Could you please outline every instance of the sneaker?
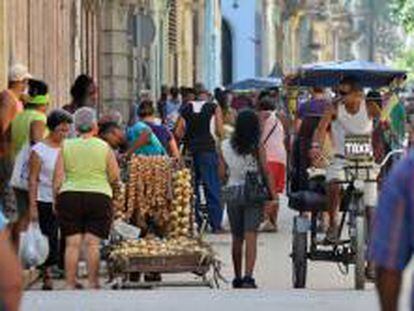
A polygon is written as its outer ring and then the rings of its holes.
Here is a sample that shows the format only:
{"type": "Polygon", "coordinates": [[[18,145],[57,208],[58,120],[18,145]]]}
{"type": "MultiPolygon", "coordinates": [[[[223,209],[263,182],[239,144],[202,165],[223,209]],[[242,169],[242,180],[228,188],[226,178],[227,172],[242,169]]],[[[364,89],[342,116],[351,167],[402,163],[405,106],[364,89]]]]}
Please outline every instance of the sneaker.
{"type": "Polygon", "coordinates": [[[240,278],[237,277],[233,279],[232,284],[233,289],[238,289],[243,288],[243,280],[244,279],[240,278]]]}
{"type": "Polygon", "coordinates": [[[247,289],[256,289],[258,288],[256,284],[255,279],[249,276],[245,276],[243,279],[242,288],[247,289]]]}

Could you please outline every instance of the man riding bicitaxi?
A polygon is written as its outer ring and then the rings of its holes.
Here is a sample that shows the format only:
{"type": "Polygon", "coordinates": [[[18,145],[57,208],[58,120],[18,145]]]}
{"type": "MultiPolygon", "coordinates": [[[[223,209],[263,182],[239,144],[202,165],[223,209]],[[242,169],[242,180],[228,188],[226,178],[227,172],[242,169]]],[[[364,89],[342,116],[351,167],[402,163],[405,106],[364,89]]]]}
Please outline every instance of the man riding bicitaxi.
{"type": "MultiPolygon", "coordinates": [[[[341,194],[341,185],[337,182],[343,180],[345,162],[345,141],[347,136],[372,136],[373,128],[373,119],[381,113],[378,106],[366,101],[363,91],[352,79],[342,80],[339,90],[340,99],[333,102],[326,110],[315,132],[311,146],[310,155],[313,162],[316,166],[324,160],[321,151],[324,141],[330,133],[332,139],[334,151],[334,156],[327,168],[326,177],[328,184],[328,219],[324,219],[323,226],[326,231],[326,242],[334,243],[339,239],[338,224],[338,218],[341,194]]],[[[367,207],[374,207],[376,203],[376,183],[365,183],[364,194],[364,202],[367,207]]]]}

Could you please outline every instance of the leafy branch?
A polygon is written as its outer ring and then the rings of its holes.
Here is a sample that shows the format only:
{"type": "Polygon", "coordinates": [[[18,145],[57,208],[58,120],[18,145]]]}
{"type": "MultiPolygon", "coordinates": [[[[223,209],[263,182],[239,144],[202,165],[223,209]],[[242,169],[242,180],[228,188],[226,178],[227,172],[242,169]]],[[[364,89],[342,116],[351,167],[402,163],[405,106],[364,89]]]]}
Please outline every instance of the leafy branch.
{"type": "Polygon", "coordinates": [[[414,31],[414,0],[391,0],[390,3],[390,7],[394,21],[403,26],[405,30],[409,33],[414,31]]]}

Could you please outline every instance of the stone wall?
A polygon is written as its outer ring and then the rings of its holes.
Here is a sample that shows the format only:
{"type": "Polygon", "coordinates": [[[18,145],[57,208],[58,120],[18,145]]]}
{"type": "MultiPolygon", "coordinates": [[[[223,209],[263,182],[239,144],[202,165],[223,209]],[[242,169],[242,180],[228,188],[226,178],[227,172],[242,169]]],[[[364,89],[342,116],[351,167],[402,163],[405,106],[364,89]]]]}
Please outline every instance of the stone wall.
{"type": "Polygon", "coordinates": [[[0,0],[0,88],[3,89],[7,84],[7,78],[8,58],[8,54],[7,52],[8,48],[7,25],[6,2],[6,0],[0,0]]]}
{"type": "Polygon", "coordinates": [[[92,0],[5,0],[6,4],[7,18],[7,35],[8,47],[5,51],[8,56],[8,65],[17,62],[22,63],[28,66],[32,74],[37,78],[44,80],[49,84],[53,106],[62,106],[70,102],[69,89],[76,75],[80,73],[88,73],[96,77],[98,76],[99,22],[97,13],[99,8],[95,6],[99,1],[92,0]]]}

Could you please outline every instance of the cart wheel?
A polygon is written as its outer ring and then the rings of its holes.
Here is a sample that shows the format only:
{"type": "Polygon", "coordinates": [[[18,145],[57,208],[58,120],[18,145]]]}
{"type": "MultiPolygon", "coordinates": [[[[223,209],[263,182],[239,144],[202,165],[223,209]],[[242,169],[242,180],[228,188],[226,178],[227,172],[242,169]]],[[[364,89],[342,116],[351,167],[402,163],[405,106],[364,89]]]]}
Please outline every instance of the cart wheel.
{"type": "Polygon", "coordinates": [[[112,288],[114,290],[121,290],[122,288],[122,282],[119,278],[113,283],[112,288]]]}
{"type": "Polygon", "coordinates": [[[293,232],[292,255],[292,270],[293,288],[306,288],[307,266],[307,233],[293,232]]]}
{"type": "Polygon", "coordinates": [[[356,229],[355,227],[354,247],[355,275],[355,290],[364,290],[365,286],[366,279],[365,274],[365,251],[366,247],[365,232],[365,217],[361,216],[357,216],[355,222],[356,229]]]}

